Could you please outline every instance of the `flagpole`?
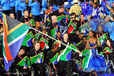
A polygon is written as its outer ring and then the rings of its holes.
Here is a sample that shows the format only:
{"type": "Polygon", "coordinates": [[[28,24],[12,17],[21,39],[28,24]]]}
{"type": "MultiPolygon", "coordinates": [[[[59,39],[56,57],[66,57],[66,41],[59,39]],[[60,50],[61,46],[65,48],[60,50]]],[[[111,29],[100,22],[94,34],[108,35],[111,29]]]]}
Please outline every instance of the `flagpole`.
{"type": "Polygon", "coordinates": [[[59,61],[61,56],[62,54],[63,56],[65,52],[69,45],[69,42],[68,42],[66,47],[62,53],[58,56],[57,61],[59,61]]]}
{"type": "MultiPolygon", "coordinates": [[[[40,31],[32,27],[30,28],[48,37],[52,39],[53,40],[58,41],[60,41],[56,39],[40,31]]],[[[65,43],[61,42],[61,44],[67,47],[69,47],[74,50],[76,50],[71,47],[66,45],[65,43]]],[[[77,49],[79,48],[75,48],[78,50],[76,51],[80,53],[81,52],[77,49]]]]}

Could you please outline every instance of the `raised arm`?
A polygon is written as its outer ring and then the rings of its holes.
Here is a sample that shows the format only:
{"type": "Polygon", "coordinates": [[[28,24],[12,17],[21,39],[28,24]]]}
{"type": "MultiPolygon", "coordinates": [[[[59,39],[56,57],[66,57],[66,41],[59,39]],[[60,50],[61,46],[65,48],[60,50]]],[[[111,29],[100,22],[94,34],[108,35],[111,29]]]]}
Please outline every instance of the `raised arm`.
{"type": "Polygon", "coordinates": [[[20,1],[21,0],[16,0],[15,5],[15,11],[17,12],[20,1]]]}
{"type": "Polygon", "coordinates": [[[97,47],[97,43],[95,46],[91,47],[89,45],[90,40],[91,39],[87,40],[86,49],[92,49],[97,47]]]}
{"type": "Polygon", "coordinates": [[[20,4],[21,8],[26,9],[26,5],[27,6],[25,2],[21,3],[20,4]]]}
{"type": "Polygon", "coordinates": [[[97,43],[99,47],[101,47],[100,40],[99,42],[98,34],[96,35],[97,39],[97,43]]]}
{"type": "Polygon", "coordinates": [[[89,40],[88,38],[86,45],[85,49],[86,47],[86,49],[90,49],[89,44],[89,40]]]}
{"type": "Polygon", "coordinates": [[[33,2],[32,4],[32,0],[29,0],[29,6],[32,7],[37,4],[37,2],[33,2]]]}
{"type": "Polygon", "coordinates": [[[1,6],[7,1],[5,0],[1,0],[1,6]]]}

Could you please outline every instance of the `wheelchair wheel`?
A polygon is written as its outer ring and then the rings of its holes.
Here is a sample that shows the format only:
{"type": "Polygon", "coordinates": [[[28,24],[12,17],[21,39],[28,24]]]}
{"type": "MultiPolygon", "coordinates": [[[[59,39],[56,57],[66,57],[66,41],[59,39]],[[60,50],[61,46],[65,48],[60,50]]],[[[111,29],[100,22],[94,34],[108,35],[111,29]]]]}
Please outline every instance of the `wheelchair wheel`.
{"type": "Polygon", "coordinates": [[[5,72],[5,75],[12,76],[21,76],[19,74],[19,70],[15,68],[13,69],[11,69],[7,72],[5,72]]]}
{"type": "Polygon", "coordinates": [[[31,69],[31,76],[34,76],[34,70],[32,66],[31,69]]]}
{"type": "Polygon", "coordinates": [[[19,70],[15,68],[14,71],[14,73],[15,71],[17,75],[15,76],[20,76],[19,71],[19,70]]]}
{"type": "Polygon", "coordinates": [[[49,76],[50,76],[50,69],[48,64],[45,64],[46,68],[46,75],[49,76]]]}

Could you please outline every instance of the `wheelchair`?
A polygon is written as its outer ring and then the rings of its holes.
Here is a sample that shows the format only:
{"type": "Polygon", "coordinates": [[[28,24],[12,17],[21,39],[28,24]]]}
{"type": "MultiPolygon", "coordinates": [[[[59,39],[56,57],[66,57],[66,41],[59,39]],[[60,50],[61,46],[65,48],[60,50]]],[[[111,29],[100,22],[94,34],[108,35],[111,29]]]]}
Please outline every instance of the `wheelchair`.
{"type": "Polygon", "coordinates": [[[85,57],[81,56],[83,57],[79,57],[79,54],[75,53],[74,54],[73,52],[71,61],[72,63],[71,62],[72,66],[71,64],[72,72],[72,76],[77,76],[82,75],[80,76],[85,76],[85,73],[82,69],[83,58],[85,57]]]}
{"type": "Polygon", "coordinates": [[[108,67],[106,71],[104,72],[110,74],[111,74],[112,70],[114,70],[114,63],[112,62],[114,62],[112,58],[111,60],[111,56],[113,56],[114,54],[114,52],[113,52],[109,54],[103,53],[105,54],[103,54],[105,58],[106,64],[108,67]]]}
{"type": "Polygon", "coordinates": [[[46,76],[57,76],[57,74],[52,67],[53,67],[53,63],[52,65],[48,64],[45,64],[46,74],[46,76]]]}
{"type": "Polygon", "coordinates": [[[29,75],[28,72],[26,72],[22,71],[24,72],[20,71],[21,70],[16,68],[10,69],[8,70],[10,71],[5,72],[4,76],[5,75],[8,76],[6,75],[11,76],[34,76],[34,71],[32,67],[31,67],[29,75]]]}

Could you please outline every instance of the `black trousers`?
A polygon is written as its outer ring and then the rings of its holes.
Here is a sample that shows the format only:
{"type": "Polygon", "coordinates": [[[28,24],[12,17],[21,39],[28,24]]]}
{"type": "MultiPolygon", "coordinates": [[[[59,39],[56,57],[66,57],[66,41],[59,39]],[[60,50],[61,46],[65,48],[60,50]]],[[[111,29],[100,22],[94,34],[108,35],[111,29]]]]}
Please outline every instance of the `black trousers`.
{"type": "Polygon", "coordinates": [[[53,64],[48,65],[50,66],[51,70],[55,71],[54,72],[54,76],[56,76],[56,75],[58,72],[58,68],[59,68],[58,64],[54,64],[54,66],[53,65],[53,64]],[[56,70],[54,69],[56,68],[56,70]],[[55,68],[54,67],[55,66],[55,68]]]}
{"type": "Polygon", "coordinates": [[[45,76],[45,69],[44,64],[34,64],[32,65],[35,73],[35,76],[45,76]]]}
{"type": "Polygon", "coordinates": [[[66,74],[67,76],[71,76],[71,65],[70,67],[71,61],[60,61],[59,63],[58,72],[58,76],[64,76],[62,75],[66,72],[66,74]],[[65,72],[64,71],[65,69],[65,72]]]}

